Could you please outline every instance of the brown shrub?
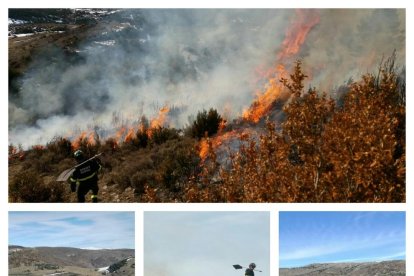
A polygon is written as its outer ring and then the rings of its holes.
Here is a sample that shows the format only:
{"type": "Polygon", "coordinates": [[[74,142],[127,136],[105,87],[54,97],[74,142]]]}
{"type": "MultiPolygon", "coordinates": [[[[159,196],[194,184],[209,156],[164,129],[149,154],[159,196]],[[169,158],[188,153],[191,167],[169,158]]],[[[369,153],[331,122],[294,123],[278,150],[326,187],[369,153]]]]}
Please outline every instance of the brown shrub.
{"type": "Polygon", "coordinates": [[[148,169],[144,169],[146,170],[140,170],[133,174],[130,180],[131,184],[131,186],[135,189],[135,193],[137,194],[141,194],[145,192],[145,185],[154,186],[155,186],[155,181],[157,172],[154,170],[148,169]]]}
{"type": "Polygon", "coordinates": [[[64,199],[65,188],[59,183],[53,183],[49,185],[45,185],[42,181],[42,179],[36,171],[32,170],[26,170],[18,173],[9,183],[9,198],[10,202],[62,202],[64,199]]]}

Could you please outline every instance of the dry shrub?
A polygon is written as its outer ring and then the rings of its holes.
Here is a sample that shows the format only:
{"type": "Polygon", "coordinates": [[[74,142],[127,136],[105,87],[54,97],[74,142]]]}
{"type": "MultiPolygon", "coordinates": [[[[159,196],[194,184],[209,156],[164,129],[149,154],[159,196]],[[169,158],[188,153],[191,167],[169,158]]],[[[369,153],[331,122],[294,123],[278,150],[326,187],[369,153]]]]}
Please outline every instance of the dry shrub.
{"type": "MultiPolygon", "coordinates": [[[[286,118],[282,125],[282,133],[276,133],[274,124],[268,122],[265,134],[258,139],[250,138],[245,140],[239,150],[231,155],[231,169],[220,168],[220,176],[222,183],[216,187],[192,184],[187,186],[184,201],[209,201],[213,202],[223,200],[229,202],[405,202],[405,87],[394,71],[392,60],[381,66],[379,75],[366,74],[362,77],[362,81],[353,83],[344,99],[343,106],[337,108],[332,100],[312,89],[304,94],[302,82],[306,76],[302,73],[301,62],[297,63],[290,80],[281,80],[292,93],[291,99],[284,109],[286,118]]],[[[204,170],[203,178],[211,182],[218,170],[204,170]]]]}
{"type": "Polygon", "coordinates": [[[131,184],[131,185],[134,189],[136,194],[141,194],[145,192],[145,185],[147,184],[151,186],[155,186],[156,183],[154,183],[156,178],[156,170],[146,169],[144,170],[140,170],[133,174],[130,180],[131,184]]]}
{"type": "Polygon", "coordinates": [[[180,140],[170,140],[157,150],[157,155],[153,156],[154,163],[156,164],[157,170],[160,174],[163,183],[170,191],[178,191],[180,187],[180,183],[184,183],[197,172],[200,159],[195,149],[194,139],[185,138],[180,140]]]}
{"type": "Polygon", "coordinates": [[[33,170],[26,170],[17,174],[9,183],[9,198],[10,202],[63,202],[65,190],[64,186],[60,183],[52,183],[48,185],[44,184],[41,177],[33,170]]]}
{"type": "Polygon", "coordinates": [[[160,127],[156,127],[152,129],[151,128],[150,143],[152,145],[159,145],[165,143],[166,141],[179,138],[179,131],[173,128],[160,127]]]}
{"type": "Polygon", "coordinates": [[[46,145],[46,149],[51,152],[56,156],[56,159],[63,159],[72,155],[72,144],[68,139],[60,137],[55,137],[53,140],[46,145]]]}

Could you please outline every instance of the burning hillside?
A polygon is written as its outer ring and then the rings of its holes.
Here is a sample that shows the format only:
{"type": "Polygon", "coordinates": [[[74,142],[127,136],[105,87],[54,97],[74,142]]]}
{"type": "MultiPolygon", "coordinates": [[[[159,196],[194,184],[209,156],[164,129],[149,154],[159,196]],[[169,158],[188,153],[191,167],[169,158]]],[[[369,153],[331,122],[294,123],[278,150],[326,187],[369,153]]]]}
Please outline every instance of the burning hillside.
{"type": "MultiPolygon", "coordinates": [[[[299,58],[308,64],[313,83],[328,92],[351,77],[357,77],[362,73],[373,70],[383,54],[388,55],[396,48],[399,54],[399,62],[404,60],[404,12],[399,10],[184,10],[112,10],[106,11],[76,10],[50,11],[51,16],[49,28],[39,32],[35,24],[27,21],[31,11],[17,13],[10,9],[11,20],[10,30],[21,33],[25,30],[32,35],[27,37],[9,37],[10,62],[9,66],[11,74],[9,105],[10,143],[27,148],[34,144],[45,144],[56,136],[68,137],[73,140],[85,132],[89,137],[94,131],[102,139],[128,135],[141,116],[145,115],[156,123],[160,110],[176,107],[165,126],[181,128],[188,124],[188,117],[207,107],[214,107],[222,114],[227,113],[228,121],[241,117],[256,122],[267,113],[281,92],[279,79],[288,77],[293,61],[299,58]],[[56,34],[50,31],[51,23],[65,31],[56,34]],[[341,38],[337,36],[347,37],[339,45],[331,44],[341,38]],[[380,36],[375,33],[378,24],[382,26],[380,36]],[[372,49],[378,49],[379,44],[384,48],[373,55],[372,49]],[[20,19],[27,24],[12,24],[20,19]],[[27,56],[27,60],[17,60],[23,56],[27,56]]],[[[46,10],[42,10],[40,22],[45,25],[48,17],[44,17],[46,10]]],[[[32,22],[41,15],[34,12],[32,22]]]]}
{"type": "MultiPolygon", "coordinates": [[[[14,72],[13,53],[21,50],[21,45],[34,46],[24,70],[10,76],[9,107],[9,157],[12,165],[17,160],[25,162],[40,154],[39,164],[25,166],[49,174],[62,169],[62,164],[68,164],[71,151],[81,149],[89,155],[104,151],[104,165],[110,166],[110,174],[105,176],[107,187],[131,188],[138,200],[219,201],[298,201],[297,195],[285,194],[289,188],[275,187],[275,183],[296,183],[292,192],[307,194],[299,200],[323,201],[352,200],[372,196],[378,188],[378,180],[367,174],[364,179],[355,179],[346,185],[350,190],[319,191],[320,187],[339,179],[351,179],[350,172],[360,167],[348,164],[346,168],[326,152],[340,142],[327,139],[328,131],[337,139],[348,139],[352,128],[338,130],[332,124],[349,122],[348,112],[358,113],[368,107],[373,116],[366,117],[365,125],[375,124],[372,120],[380,117],[371,105],[381,100],[389,103],[384,127],[384,132],[377,131],[370,150],[388,150],[392,159],[372,161],[384,178],[399,179],[394,185],[386,184],[387,189],[398,190],[399,196],[386,199],[373,196],[372,200],[400,201],[405,184],[400,178],[405,164],[405,122],[405,74],[394,64],[405,64],[405,13],[400,10],[116,10],[94,19],[94,24],[74,25],[65,33],[48,35],[50,47],[36,48],[44,37],[34,33],[31,39],[9,38],[10,72],[14,72]],[[255,188],[247,188],[241,175],[232,175],[236,169],[252,176],[252,169],[264,183],[271,182],[273,196],[251,197],[261,192],[255,188]],[[268,168],[247,168],[245,161],[254,158],[268,164],[275,162],[273,169],[279,168],[281,180],[265,174],[268,168]],[[380,74],[365,75],[360,83],[352,81],[367,71],[375,72],[383,54],[391,54],[395,48],[398,54],[380,65],[380,74]],[[213,178],[215,183],[233,182],[233,189],[207,186],[213,178]],[[378,99],[369,98],[363,93],[372,82],[378,99]],[[380,133],[395,140],[394,144],[385,144],[376,138],[380,133]],[[351,94],[360,97],[360,103],[352,102],[351,94]],[[395,167],[393,176],[386,173],[391,165],[395,167]],[[381,54],[371,52],[382,44],[381,54]],[[371,189],[368,196],[360,187],[371,189]],[[273,159],[265,161],[265,151],[273,159]],[[309,171],[298,167],[308,165],[309,171]],[[54,164],[59,160],[67,160],[60,164],[54,164]],[[205,189],[205,199],[200,193],[205,189]]],[[[355,151],[356,144],[345,142],[352,150],[351,160],[363,160],[355,151]]],[[[367,154],[364,158],[376,160],[377,154],[367,154]]],[[[77,15],[75,11],[67,11],[72,17],[77,15]]],[[[361,145],[360,154],[368,149],[361,145]]],[[[14,200],[24,200],[17,194],[14,200]]]]}

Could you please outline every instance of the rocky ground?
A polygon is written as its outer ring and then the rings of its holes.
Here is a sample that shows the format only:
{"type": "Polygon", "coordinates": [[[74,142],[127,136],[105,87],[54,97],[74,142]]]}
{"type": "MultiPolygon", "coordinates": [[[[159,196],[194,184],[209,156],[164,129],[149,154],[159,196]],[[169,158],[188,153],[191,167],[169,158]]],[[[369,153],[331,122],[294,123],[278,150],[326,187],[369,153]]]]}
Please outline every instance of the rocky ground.
{"type": "Polygon", "coordinates": [[[359,276],[395,276],[406,275],[405,261],[397,261],[370,262],[360,263],[335,263],[313,264],[307,266],[294,268],[282,268],[278,271],[280,276],[289,276],[310,275],[319,276],[336,275],[359,276]]]}

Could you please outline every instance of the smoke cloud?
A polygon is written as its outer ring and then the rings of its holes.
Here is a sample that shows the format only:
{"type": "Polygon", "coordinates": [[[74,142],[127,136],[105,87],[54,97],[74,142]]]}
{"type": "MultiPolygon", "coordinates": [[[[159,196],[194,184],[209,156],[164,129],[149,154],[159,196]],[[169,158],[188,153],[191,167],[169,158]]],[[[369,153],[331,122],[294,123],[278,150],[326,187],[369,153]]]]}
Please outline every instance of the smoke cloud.
{"type": "MultiPolygon", "coordinates": [[[[113,135],[118,127],[125,125],[134,126],[142,115],[152,118],[156,116],[160,108],[167,106],[175,110],[170,115],[169,126],[184,127],[198,111],[213,107],[230,119],[238,117],[251,104],[257,91],[263,89],[263,73],[275,66],[286,33],[297,17],[296,10],[265,9],[251,10],[238,9],[234,10],[149,9],[145,10],[121,10],[102,20],[95,28],[99,32],[78,46],[76,55],[68,55],[63,49],[48,47],[34,59],[21,81],[21,89],[17,97],[9,97],[9,142],[27,147],[34,144],[45,144],[55,136],[76,137],[82,130],[95,130],[102,137],[113,135]]],[[[375,69],[383,55],[388,56],[396,49],[399,64],[405,65],[405,10],[316,10],[320,20],[310,31],[299,53],[286,64],[300,57],[313,85],[329,91],[350,78],[375,69]]]]}

